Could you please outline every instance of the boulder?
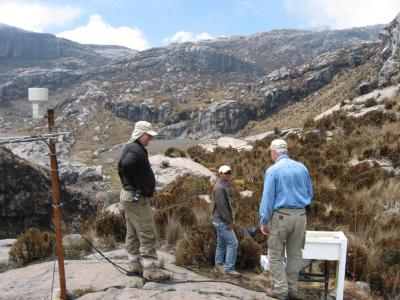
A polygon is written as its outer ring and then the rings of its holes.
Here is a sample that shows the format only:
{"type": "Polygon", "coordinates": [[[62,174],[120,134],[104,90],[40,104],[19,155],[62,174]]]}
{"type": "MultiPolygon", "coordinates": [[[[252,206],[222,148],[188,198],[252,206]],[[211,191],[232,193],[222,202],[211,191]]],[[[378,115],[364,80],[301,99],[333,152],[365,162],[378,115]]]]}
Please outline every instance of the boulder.
{"type": "Polygon", "coordinates": [[[231,147],[240,151],[244,150],[249,151],[253,149],[253,146],[248,144],[247,141],[231,137],[222,137],[217,140],[217,145],[218,147],[227,148],[231,147]]]}
{"type": "Polygon", "coordinates": [[[157,186],[157,190],[160,190],[173,181],[179,176],[186,174],[190,174],[210,177],[214,178],[215,174],[203,166],[195,162],[188,158],[174,158],[168,157],[164,155],[156,155],[149,158],[151,165],[156,177],[157,186]]]}
{"type": "Polygon", "coordinates": [[[244,191],[240,192],[240,196],[243,198],[248,198],[253,196],[253,191],[249,190],[244,191]]]}
{"type": "Polygon", "coordinates": [[[243,139],[248,142],[253,142],[258,141],[270,136],[274,135],[276,133],[273,131],[269,131],[255,135],[248,136],[243,139]]]}
{"type": "Polygon", "coordinates": [[[112,204],[106,208],[106,212],[107,211],[113,214],[119,214],[121,210],[123,210],[122,204],[120,203],[115,203],[113,204],[112,204]]]}
{"type": "Polygon", "coordinates": [[[12,246],[14,245],[17,240],[15,239],[0,239],[0,264],[8,264],[9,260],[9,252],[12,246]]]}
{"type": "Polygon", "coordinates": [[[72,247],[72,246],[76,245],[82,241],[84,241],[83,237],[79,234],[71,234],[63,236],[62,242],[64,247],[68,247],[68,246],[72,247]]]}
{"type": "Polygon", "coordinates": [[[376,88],[377,88],[377,84],[373,82],[363,82],[358,86],[357,91],[358,95],[362,95],[366,94],[370,92],[376,88]]]}

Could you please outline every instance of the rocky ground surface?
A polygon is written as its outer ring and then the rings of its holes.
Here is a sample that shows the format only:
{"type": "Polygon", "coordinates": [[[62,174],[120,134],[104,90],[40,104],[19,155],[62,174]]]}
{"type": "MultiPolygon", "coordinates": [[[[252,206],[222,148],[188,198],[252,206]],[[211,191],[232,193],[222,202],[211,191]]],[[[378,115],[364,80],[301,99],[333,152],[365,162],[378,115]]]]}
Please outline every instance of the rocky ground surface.
{"type": "MultiPolygon", "coordinates": [[[[164,263],[164,269],[172,275],[174,281],[181,281],[190,280],[201,281],[205,280],[210,282],[167,284],[163,284],[151,282],[144,282],[142,278],[136,277],[129,277],[118,272],[112,265],[108,263],[98,254],[87,255],[84,260],[65,260],[66,283],[69,295],[79,299],[105,300],[112,299],[235,299],[272,299],[261,292],[263,286],[270,284],[270,276],[266,274],[257,274],[245,273],[242,281],[221,277],[209,272],[203,275],[175,265],[175,257],[167,252],[158,252],[159,256],[164,263]],[[214,280],[222,280],[249,287],[249,289],[227,283],[211,282],[214,280]]],[[[59,284],[57,264],[50,261],[28,265],[27,267],[9,270],[0,274],[0,288],[2,292],[0,299],[8,300],[25,299],[51,299],[53,285],[53,291],[57,291],[59,284]],[[53,270],[55,270],[54,285],[53,284],[53,270]]],[[[363,282],[345,282],[346,291],[345,299],[371,299],[369,285],[363,282]]],[[[323,289],[321,284],[300,282],[300,292],[304,299],[319,299],[323,289]]],[[[123,267],[127,269],[127,255],[125,249],[119,249],[113,251],[105,252],[104,255],[123,267]]],[[[3,253],[12,244],[14,240],[0,240],[0,249],[3,253]]],[[[333,299],[334,289],[332,285],[328,299],[333,299]]]]}
{"type": "MultiPolygon", "coordinates": [[[[197,283],[165,284],[150,282],[145,282],[139,277],[129,277],[118,272],[112,265],[93,256],[89,256],[86,260],[73,260],[65,262],[67,288],[69,292],[76,295],[86,293],[78,299],[150,299],[249,299],[271,299],[261,292],[256,292],[226,283],[201,282],[197,283]]],[[[16,269],[0,273],[0,289],[2,293],[0,299],[44,299],[49,299],[51,294],[53,270],[53,261],[31,265],[21,269],[16,269]]],[[[158,253],[164,259],[164,268],[173,275],[173,280],[177,281],[194,280],[213,280],[177,266],[173,263],[174,257],[166,253],[158,253]]],[[[108,256],[123,267],[127,269],[127,259],[125,250],[112,251],[108,256]]],[[[57,269],[53,285],[56,290],[59,286],[59,279],[57,269]]]]}

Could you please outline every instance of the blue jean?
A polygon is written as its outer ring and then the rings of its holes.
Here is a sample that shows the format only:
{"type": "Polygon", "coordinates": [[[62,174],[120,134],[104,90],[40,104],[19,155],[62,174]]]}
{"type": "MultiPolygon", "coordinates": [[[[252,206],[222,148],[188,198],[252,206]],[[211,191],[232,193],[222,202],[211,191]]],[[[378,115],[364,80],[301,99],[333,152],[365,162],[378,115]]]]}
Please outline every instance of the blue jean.
{"type": "Polygon", "coordinates": [[[234,229],[228,230],[226,225],[223,223],[213,222],[214,227],[216,228],[217,236],[217,242],[215,260],[215,265],[224,265],[224,270],[227,271],[234,270],[235,268],[236,259],[237,255],[238,241],[235,234],[234,229]]]}

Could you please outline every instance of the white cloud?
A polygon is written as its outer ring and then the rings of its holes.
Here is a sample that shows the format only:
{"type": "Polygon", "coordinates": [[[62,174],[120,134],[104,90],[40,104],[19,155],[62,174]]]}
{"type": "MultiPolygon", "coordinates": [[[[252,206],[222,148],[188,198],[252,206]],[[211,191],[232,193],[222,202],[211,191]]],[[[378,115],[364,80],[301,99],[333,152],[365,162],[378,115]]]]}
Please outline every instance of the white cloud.
{"type": "Polygon", "coordinates": [[[289,12],[301,17],[308,19],[308,26],[316,28],[321,27],[327,27],[337,29],[356,27],[377,24],[386,24],[396,17],[400,10],[400,0],[317,0],[285,0],[285,5],[289,12]]]}
{"type": "Polygon", "coordinates": [[[65,31],[55,35],[81,43],[88,44],[117,45],[125,46],[132,49],[141,50],[149,48],[149,44],[147,40],[139,29],[125,26],[119,27],[113,27],[103,21],[100,15],[95,14],[90,16],[90,19],[87,25],[78,27],[70,31],[65,31]]]}
{"type": "Polygon", "coordinates": [[[165,44],[174,43],[194,42],[201,40],[210,39],[214,38],[208,34],[209,33],[203,32],[198,34],[194,34],[190,32],[182,31],[178,31],[180,32],[176,32],[173,36],[169,37],[165,37],[163,40],[165,44]]]}
{"type": "Polygon", "coordinates": [[[18,27],[29,31],[42,32],[46,29],[52,26],[61,26],[70,21],[75,19],[80,16],[82,12],[80,8],[71,6],[70,5],[58,6],[47,5],[32,1],[0,1],[0,23],[18,27]]]}

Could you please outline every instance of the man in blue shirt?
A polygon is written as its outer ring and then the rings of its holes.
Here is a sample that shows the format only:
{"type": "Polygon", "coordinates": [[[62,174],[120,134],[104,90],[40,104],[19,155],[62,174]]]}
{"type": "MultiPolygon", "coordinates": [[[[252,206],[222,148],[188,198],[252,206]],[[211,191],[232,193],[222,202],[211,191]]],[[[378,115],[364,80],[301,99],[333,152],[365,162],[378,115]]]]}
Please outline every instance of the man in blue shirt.
{"type": "Polygon", "coordinates": [[[263,234],[268,235],[268,256],[270,264],[270,269],[273,279],[273,289],[267,289],[267,295],[281,299],[297,299],[297,286],[300,268],[302,264],[302,249],[304,245],[306,222],[306,214],[305,207],[311,203],[313,193],[311,181],[307,168],[301,163],[291,159],[287,154],[287,145],[285,141],[281,139],[276,139],[270,144],[271,157],[275,164],[267,169],[265,176],[264,187],[262,199],[259,210],[261,230],[263,234]],[[286,251],[287,258],[286,269],[283,260],[283,254],[286,251]]]}

